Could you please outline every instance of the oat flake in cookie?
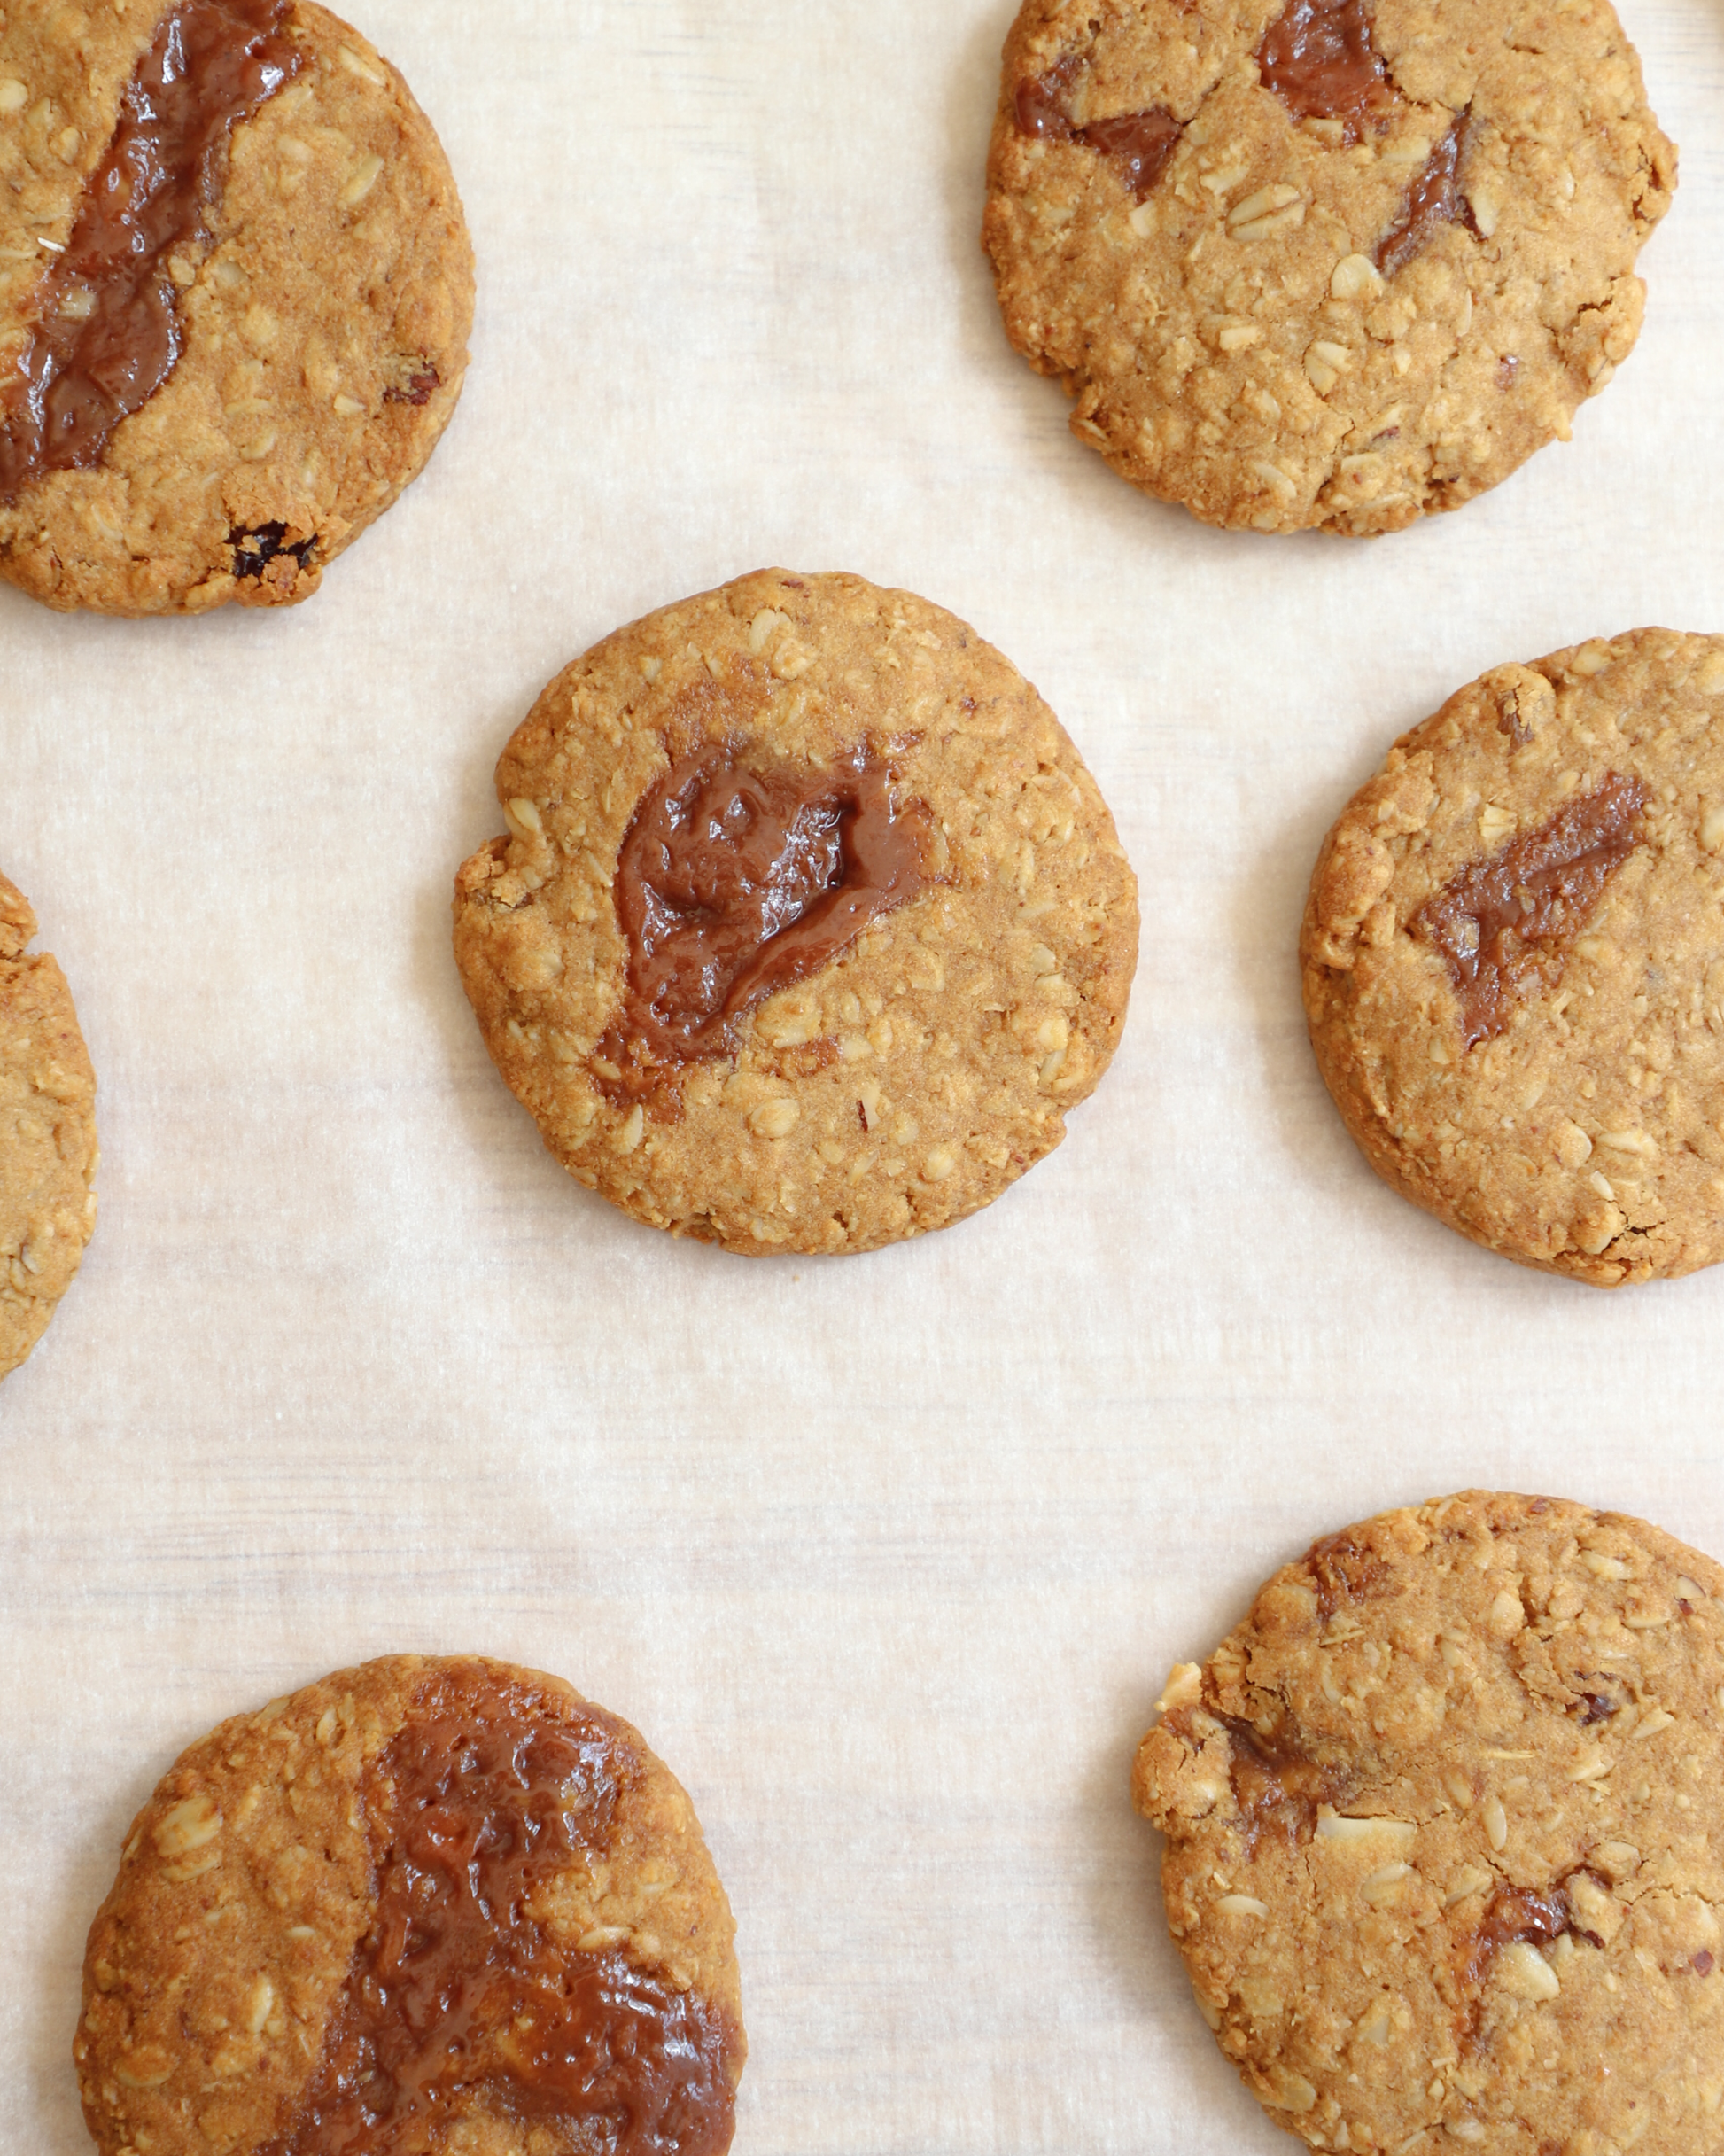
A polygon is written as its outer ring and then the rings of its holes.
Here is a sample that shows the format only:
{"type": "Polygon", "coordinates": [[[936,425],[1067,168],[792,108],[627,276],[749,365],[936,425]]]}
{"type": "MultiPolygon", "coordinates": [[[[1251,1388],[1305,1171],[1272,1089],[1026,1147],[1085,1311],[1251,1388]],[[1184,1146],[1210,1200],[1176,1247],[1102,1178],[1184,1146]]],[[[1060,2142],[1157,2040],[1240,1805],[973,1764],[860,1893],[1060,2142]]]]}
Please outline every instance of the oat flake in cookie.
{"type": "Polygon", "coordinates": [[[1206,2020],[1271,2118],[1317,2150],[1498,2156],[1606,2156],[1635,2147],[1661,2156],[1717,2156],[1724,2143],[1718,2095],[1724,2057],[1724,1569],[1654,1528],[1561,1500],[1472,1492],[1347,1528],[1278,1572],[1207,1664],[1176,1667],[1133,1773],[1137,1807],[1168,1836],[1161,1871],[1168,1919],[1206,2020]]]}
{"type": "Polygon", "coordinates": [[[455,897],[455,954],[491,1053],[555,1154],[579,1180],[649,1224],[748,1252],[858,1252],[950,1224],[988,1203],[1061,1140],[1066,1111],[1090,1094],[1111,1058],[1125,1014],[1137,945],[1136,886],[1106,806],[1066,733],[1032,688],[966,624],[921,599],[844,575],[795,576],[773,570],[666,609],[615,634],[547,689],[501,759],[497,786],[510,829],[462,868],[455,897]]]}
{"type": "Polygon", "coordinates": [[[123,7],[14,6],[0,13],[0,574],[54,607],[142,615],[296,602],[317,589],[324,567],[393,502],[429,457],[460,395],[472,307],[472,258],[453,180],[435,135],[399,75],[359,34],[309,0],[133,0],[123,7]]]}
{"type": "Polygon", "coordinates": [[[1606,0],[1027,0],[1008,38],[990,156],[984,236],[1013,344],[1076,399],[1072,426],[1132,483],[1220,525],[1368,533],[1395,529],[1493,486],[1552,438],[1567,440],[1575,408],[1604,385],[1635,341],[1644,300],[1634,259],[1674,189],[1675,154],[1646,106],[1638,62],[1606,0]]]}
{"type": "Polygon", "coordinates": [[[0,1378],[18,1366],[29,1354],[75,1274],[95,1222],[97,1152],[94,1117],[95,1078],[64,975],[52,956],[26,952],[36,930],[35,916],[22,894],[0,874],[0,1378]]]}
{"type": "Polygon", "coordinates": [[[493,1661],[400,1656],[348,1670],[224,1724],[183,1753],[131,1827],[116,1882],[90,1930],[75,2054],[87,2122],[105,2156],[724,2156],[745,2051],[731,1914],[686,1794],[633,1730],[553,1677],[493,1661]]]}
{"type": "Polygon", "coordinates": [[[1321,1070],[1353,1135],[1383,1179],[1464,1234],[1522,1263],[1603,1286],[1683,1273],[1724,1258],[1724,639],[1647,629],[1491,671],[1401,741],[1329,833],[1316,868],[1301,941],[1306,1012],[1321,1070]]]}

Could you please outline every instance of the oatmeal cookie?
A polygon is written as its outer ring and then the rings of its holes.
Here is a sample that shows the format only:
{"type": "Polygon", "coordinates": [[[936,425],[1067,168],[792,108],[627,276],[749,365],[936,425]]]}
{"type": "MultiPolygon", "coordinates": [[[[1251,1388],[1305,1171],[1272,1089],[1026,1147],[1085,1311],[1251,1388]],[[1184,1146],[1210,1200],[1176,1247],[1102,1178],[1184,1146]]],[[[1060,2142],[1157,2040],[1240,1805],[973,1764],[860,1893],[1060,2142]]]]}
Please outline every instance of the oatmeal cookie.
{"type": "Polygon", "coordinates": [[[1135,883],[1097,787],[1054,716],[1021,676],[966,625],[923,600],[849,577],[765,571],[663,611],[612,634],[554,681],[503,753],[497,781],[509,830],[468,861],[457,877],[454,947],[491,1055],[555,1154],[579,1180],[649,1224],[748,1252],[857,1252],[950,1224],[988,1203],[1061,1140],[1066,1110],[1090,1094],[1111,1057],[1125,1014],[1138,940],[1135,883]]]}
{"type": "Polygon", "coordinates": [[[396,1656],[350,1669],[223,1724],[182,1755],[128,1831],[118,1879],[90,1930],[75,2056],[87,2122],[104,2156],[331,2156],[335,2151],[462,2151],[474,2156],[720,2156],[729,2146],[744,2046],[730,1911],[685,1793],[629,1725],[584,1701],[561,1680],[494,1661],[396,1656]]]}
{"type": "Polygon", "coordinates": [[[1366,533],[1394,530],[1493,486],[1551,438],[1567,440],[1576,407],[1604,386],[1635,342],[1644,302],[1635,256],[1675,187],[1675,153],[1646,106],[1638,60],[1606,0],[1026,0],[1008,38],[990,160],[984,234],[1011,341],[1076,399],[1071,426],[1132,483],[1218,525],[1366,533]]]}
{"type": "Polygon", "coordinates": [[[1319,1066],[1349,1130],[1381,1177],[1458,1231],[1518,1262],[1603,1286],[1684,1273],[1724,1257],[1724,637],[1646,629],[1487,673],[1400,742],[1324,840],[1313,879],[1301,943],[1305,1005],[1319,1066]]]}
{"type": "Polygon", "coordinates": [[[98,1161],[93,1111],[96,1083],[66,979],[52,956],[26,953],[38,924],[27,900],[0,875],[0,1378],[26,1360],[78,1269],[97,1215],[93,1180],[98,1161]]]}
{"type": "Polygon", "coordinates": [[[1664,2156],[1717,2156],[1724,2143],[1718,2098],[1724,2063],[1724,1847],[1718,1794],[1724,1779],[1724,1570],[1651,1526],[1559,1500],[1474,1492],[1374,1519],[1320,1541],[1262,1588],[1247,1616],[1203,1666],[1177,1666],[1135,1763],[1134,1800],[1168,1838],[1161,1870],[1168,1919],[1206,2020],[1274,2121],[1319,2150],[1592,2156],[1637,2147],[1664,2156]]]}
{"type": "Polygon", "coordinates": [[[0,12],[0,573],[47,604],[136,616],[294,603],[316,590],[324,567],[390,505],[428,459],[460,395],[472,312],[472,256],[455,189],[438,139],[399,75],[356,31],[308,0],[138,0],[94,11],[27,5],[0,12]]]}

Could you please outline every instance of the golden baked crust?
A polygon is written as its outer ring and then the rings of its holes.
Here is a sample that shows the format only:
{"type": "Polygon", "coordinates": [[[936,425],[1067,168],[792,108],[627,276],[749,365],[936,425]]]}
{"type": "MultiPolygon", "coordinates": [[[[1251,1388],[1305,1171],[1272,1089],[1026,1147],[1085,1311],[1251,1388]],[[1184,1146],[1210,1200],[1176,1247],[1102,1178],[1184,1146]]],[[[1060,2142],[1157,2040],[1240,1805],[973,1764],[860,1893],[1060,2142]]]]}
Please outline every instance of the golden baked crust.
{"type": "Polygon", "coordinates": [[[1650,628],[1494,670],[1458,693],[1391,751],[1381,772],[1355,796],[1325,840],[1313,877],[1301,941],[1305,1004],[1318,1063],[1351,1132],[1383,1179],[1463,1234],[1521,1263],[1602,1286],[1686,1273],[1724,1253],[1724,641],[1650,628]],[[1444,891],[1614,784],[1643,797],[1630,851],[1542,971],[1507,1000],[1500,1030],[1470,1045],[1456,977],[1420,913],[1444,891]]]}
{"type": "Polygon", "coordinates": [[[1567,439],[1576,407],[1604,386],[1635,341],[1644,302],[1634,258],[1675,186],[1675,154],[1646,106],[1638,62],[1607,0],[1378,0],[1366,13],[1392,97],[1362,122],[1298,113],[1267,84],[1255,57],[1288,0],[1026,0],[1008,37],[990,162],[984,234],[1011,341],[1076,399],[1071,426],[1130,482],[1218,525],[1366,533],[1395,529],[1493,486],[1549,439],[1567,439]],[[1464,129],[1458,217],[1433,230],[1406,261],[1379,260],[1430,160],[1456,127],[1464,129]],[[1145,190],[1133,185],[1121,161],[1068,128],[1161,111],[1182,129],[1169,162],[1145,190]],[[1027,133],[1017,99],[1051,79],[1059,119],[1027,133]]]}
{"type": "Polygon", "coordinates": [[[1271,2117],[1315,2149],[1586,2156],[1635,2147],[1666,2156],[1717,2156],[1724,2143],[1718,2098],[1724,2052],[1724,1849],[1719,1796],[1724,1772],[1724,1569],[1642,1522],[1563,1501],[1473,1492],[1347,1528],[1277,1574],[1207,1664],[1177,1667],[1135,1765],[1137,1807],[1168,1835],[1162,1873],[1168,1918],[1206,2020],[1271,2117]]]}
{"type": "MultiPolygon", "coordinates": [[[[529,1704],[535,1726],[599,1737],[617,1794],[606,1835],[580,1850],[533,1899],[530,1914],[564,1949],[621,1953],[678,1995],[694,1994],[726,2026],[727,2075],[734,2090],[745,2056],[731,1913],[685,1792],[628,1724],[589,1705],[560,1679],[493,1661],[404,1656],[372,1661],[229,1721],[183,1753],[128,1830],[118,1879],[90,1929],[75,2056],[87,2121],[103,2155],[205,2156],[213,2150],[241,2156],[293,2131],[310,2098],[377,1905],[378,1872],[393,1827],[386,1755],[392,1741],[454,1685],[491,1686],[529,1704]]],[[[525,2124],[486,2088],[446,2106],[431,2145],[485,2156],[585,2156],[589,2144],[541,2121],[525,2124]]],[[[410,2124],[392,2147],[426,2146],[410,2124]]]]}
{"type": "MultiPolygon", "coordinates": [[[[209,238],[174,257],[185,349],[163,386],[114,431],[98,467],[47,473],[0,509],[0,573],[49,605],[132,615],[199,612],[231,601],[264,605],[297,602],[317,589],[323,568],[388,507],[422,468],[453,413],[463,377],[472,314],[472,255],[454,182],[437,136],[397,72],[354,30],[311,0],[293,0],[285,27],[306,58],[298,76],[237,128],[209,238]]],[[[44,248],[66,243],[87,180],[105,155],[126,83],[175,0],[136,0],[127,10],[12,9],[0,22],[0,362],[3,375],[23,352],[33,327],[44,248]]]]}
{"type": "Polygon", "coordinates": [[[0,874],[0,1378],[19,1366],[29,1354],[77,1271],[97,1216],[93,1180],[98,1162],[94,1113],[96,1082],[65,977],[52,956],[25,952],[37,928],[35,915],[21,893],[0,874]]]}
{"type": "Polygon", "coordinates": [[[748,1252],[858,1252],[951,1223],[988,1203],[1062,1139],[1066,1109],[1088,1096],[1111,1058],[1126,1011],[1137,944],[1136,885],[1105,805],[1066,733],[1031,687],[967,626],[926,601],[843,575],[797,577],[769,570],[662,611],[610,636],[551,684],[502,755],[496,783],[512,830],[467,861],[457,876],[454,940],[461,973],[493,1057],[555,1154],[579,1179],[649,1224],[748,1252]],[[689,743],[734,740],[826,770],[869,748],[889,757],[897,800],[925,803],[935,827],[929,888],[875,922],[820,971],[762,1002],[736,1026],[732,1056],[690,1065],[669,1108],[617,1098],[604,1038],[624,1002],[627,952],[613,896],[619,852],[641,803],[689,743]]]}

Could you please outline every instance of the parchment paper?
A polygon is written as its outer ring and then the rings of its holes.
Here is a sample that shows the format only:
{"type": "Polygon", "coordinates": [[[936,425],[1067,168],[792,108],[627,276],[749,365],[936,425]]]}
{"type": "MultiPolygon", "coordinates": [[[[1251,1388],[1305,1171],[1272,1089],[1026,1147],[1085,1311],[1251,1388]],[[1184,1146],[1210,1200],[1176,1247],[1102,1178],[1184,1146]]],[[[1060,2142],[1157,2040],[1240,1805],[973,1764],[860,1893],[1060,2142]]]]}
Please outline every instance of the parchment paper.
{"type": "Polygon", "coordinates": [[[1371,543],[1219,534],[1134,494],[1066,432],[1066,400],[1006,347],[978,239],[984,150],[1012,0],[350,0],[439,125],[465,196],[481,266],[480,314],[465,402],[427,475],[300,611],[141,626],[59,618],[0,590],[0,863],[30,896],[73,985],[101,1083],[102,1218],[82,1276],[32,1361],[0,1389],[0,1847],[6,1854],[0,2148],[56,2156],[87,2147],[68,2062],[83,1938],[132,1812],[179,1749],[220,1717],[373,1653],[480,1649],[554,1670],[640,1724],[691,1788],[737,1911],[751,2046],[736,2146],[749,2156],[1048,2156],[1288,2148],[1217,2055],[1162,1932],[1155,1836],[1130,1812],[1128,1764],[1170,1662],[1207,1651],[1268,1571],[1332,1526],[1466,1484],[1550,1490],[1632,1510],[1724,1555],[1724,1272],[1611,1296],[1518,1270],[1470,1247],[1374,1182],[1330,1109],[1305,1046],[1293,953],[1304,884],[1322,831],[1394,735],[1487,666],[1646,622],[1722,630],[1724,10],[1718,0],[1623,0],[1659,117],[1684,150],[1677,205],[1642,259],[1652,292],[1642,345],[1574,436],[1464,511],[1371,543]],[[1113,806],[1143,883],[1144,958],[1122,1054],[1060,1153],[970,1225],[866,1259],[742,1261],[634,1227],[563,1174],[487,1063],[448,953],[452,873],[500,825],[490,767],[545,680],[617,623],[763,564],[854,569],[951,606],[1011,655],[1067,721],[1113,806]]]}

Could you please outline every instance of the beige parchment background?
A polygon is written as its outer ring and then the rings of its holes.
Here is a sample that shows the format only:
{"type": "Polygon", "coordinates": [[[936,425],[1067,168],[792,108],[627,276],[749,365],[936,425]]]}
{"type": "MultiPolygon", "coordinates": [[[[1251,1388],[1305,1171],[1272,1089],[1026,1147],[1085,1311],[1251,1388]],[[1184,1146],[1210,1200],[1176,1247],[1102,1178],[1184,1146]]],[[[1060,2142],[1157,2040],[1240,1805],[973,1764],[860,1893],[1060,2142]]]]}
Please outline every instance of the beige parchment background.
{"type": "Polygon", "coordinates": [[[0,2148],[65,2156],[86,2147],[67,2062],[82,1938],[131,1812],[181,1747],[221,1716],[378,1651],[479,1649],[551,1668],[639,1723],[692,1789],[737,1910],[752,2049],[736,2146],[749,2156],[1256,2156],[1286,2147],[1215,2054],[1161,1931],[1154,1838],[1129,1811],[1128,1763],[1169,1663],[1206,1649],[1270,1568],[1349,1518],[1471,1483],[1556,1491],[1638,1512],[1724,1555],[1724,1273],[1611,1297],[1516,1270],[1464,1244],[1374,1183],[1334,1119],[1304,1045],[1293,952],[1304,880],[1323,829],[1393,736],[1486,666],[1643,622],[1723,630],[1724,12],[1718,0],[1624,0],[1658,114],[1683,147],[1683,188],[1643,260],[1652,295],[1642,346],[1563,447],[1464,512],[1373,543],[1217,534],[1134,494],[1065,432],[1065,400],[1006,348],[976,237],[1005,0],[350,0],[439,124],[464,192],[481,264],[480,312],[466,401],[428,476],[297,612],[143,626],[58,619],[0,590],[0,864],[29,894],[73,984],[101,1082],[102,1218],[82,1277],[35,1358],[0,1391],[0,1848],[5,1855],[0,2148]],[[865,1260],[749,1262],[656,1238],[572,1185],[492,1073],[454,977],[446,924],[454,866],[500,826],[489,768],[546,678],[618,621],[765,562],[904,583],[966,616],[1023,667],[1068,724],[1111,801],[1143,883],[1144,960],[1122,1053],[1061,1152],[975,1223],[865,1260]]]}

